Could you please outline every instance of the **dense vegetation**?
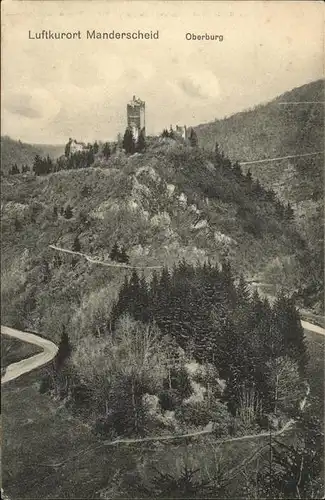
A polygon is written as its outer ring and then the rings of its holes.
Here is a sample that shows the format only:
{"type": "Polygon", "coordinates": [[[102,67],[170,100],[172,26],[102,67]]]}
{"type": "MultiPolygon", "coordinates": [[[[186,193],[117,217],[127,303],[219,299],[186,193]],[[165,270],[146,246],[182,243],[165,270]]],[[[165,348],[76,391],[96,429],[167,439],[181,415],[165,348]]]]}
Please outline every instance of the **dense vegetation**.
{"type": "Polygon", "coordinates": [[[89,265],[85,260],[68,256],[50,249],[50,244],[84,253],[96,259],[110,262],[115,244],[124,252],[123,261],[136,266],[171,266],[181,258],[192,263],[207,261],[220,262],[226,257],[233,264],[237,274],[242,270],[248,278],[265,271],[271,280],[275,262],[290,258],[293,264],[290,276],[294,284],[291,291],[299,286],[304,268],[300,262],[304,254],[305,243],[294,227],[290,205],[279,203],[273,191],[264,189],[260,184],[241,172],[240,167],[218,153],[206,153],[200,149],[169,138],[148,138],[146,153],[128,156],[121,152],[112,153],[107,160],[100,150],[95,156],[93,167],[63,170],[45,175],[12,175],[3,179],[2,231],[3,242],[2,261],[2,304],[4,322],[24,328],[45,331],[56,339],[61,323],[65,323],[68,331],[71,335],[78,324],[96,330],[123,281],[121,270],[89,265]],[[99,309],[92,321],[88,325],[89,311],[95,307],[99,309]]]}
{"type": "Polygon", "coordinates": [[[306,365],[306,352],[298,314],[291,300],[280,295],[272,307],[256,294],[250,295],[242,278],[234,282],[229,264],[225,262],[221,269],[210,264],[195,267],[183,261],[171,270],[163,269],[160,274],[154,273],[149,283],[135,271],[124,284],[104,327],[96,336],[88,335],[71,346],[65,330],[62,335],[57,359],[42,381],[41,392],[49,392],[61,400],[70,411],[90,424],[100,439],[182,433],[211,427],[211,438],[205,451],[218,445],[213,439],[221,440],[271,429],[275,431],[291,417],[298,419],[295,439],[284,440],[271,435],[267,444],[261,444],[247,463],[236,468],[221,455],[197,454],[190,444],[180,451],[155,448],[141,451],[141,465],[118,473],[118,482],[110,480],[100,493],[100,498],[123,498],[126,494],[150,498],[197,498],[199,494],[206,498],[232,498],[240,493],[242,498],[318,498],[322,488],[321,473],[323,465],[323,435],[320,421],[310,411],[304,412],[300,404],[304,395],[304,377],[306,365]]]}
{"type": "MultiPolygon", "coordinates": [[[[72,363],[57,379],[58,366],[44,383],[64,397],[71,396],[70,403],[104,420],[103,426],[110,432],[115,431],[119,434],[145,432],[150,422],[148,396],[156,396],[153,420],[159,420],[159,427],[165,427],[162,411],[175,410],[175,418],[184,424],[198,426],[206,425],[211,421],[215,423],[217,435],[235,434],[240,426],[246,431],[270,424],[268,415],[282,418],[297,410],[306,366],[306,352],[303,333],[298,314],[291,300],[280,295],[272,308],[267,301],[262,302],[256,292],[251,298],[243,278],[235,285],[229,264],[225,263],[220,271],[217,266],[206,265],[193,267],[183,261],[170,272],[165,267],[159,276],[155,272],[149,283],[134,270],[130,279],[126,278],[105,326],[97,332],[97,339],[88,335],[78,340],[72,363]],[[202,370],[195,380],[203,386],[204,396],[189,403],[187,399],[194,392],[185,363],[200,363],[202,370]]],[[[71,350],[65,330],[59,348],[59,369],[71,350]]],[[[177,422],[169,415],[170,423],[177,427],[177,422]]]]}
{"type": "MultiPolygon", "coordinates": [[[[238,113],[228,118],[195,127],[201,146],[209,150],[213,150],[216,138],[223,152],[233,161],[248,162],[270,158],[324,152],[324,82],[319,80],[287,92],[268,104],[258,106],[251,110],[238,113]]],[[[306,271],[299,292],[299,296],[307,307],[315,306],[319,312],[323,310],[324,240],[323,183],[324,153],[316,155],[292,158],[264,163],[243,164],[244,171],[250,170],[254,178],[258,178],[262,185],[275,191],[282,201],[291,203],[296,223],[302,236],[306,242],[306,251],[304,257],[306,271]]],[[[288,281],[288,269],[293,265],[289,259],[286,263],[277,264],[279,280],[284,284],[288,281]]]]}

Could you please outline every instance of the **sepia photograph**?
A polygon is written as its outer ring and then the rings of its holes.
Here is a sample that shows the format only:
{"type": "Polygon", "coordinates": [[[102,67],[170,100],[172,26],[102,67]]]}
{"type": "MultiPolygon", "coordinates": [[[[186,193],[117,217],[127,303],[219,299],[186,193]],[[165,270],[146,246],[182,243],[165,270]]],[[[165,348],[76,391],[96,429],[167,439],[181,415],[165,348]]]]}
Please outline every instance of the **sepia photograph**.
{"type": "Polygon", "coordinates": [[[324,25],[324,4],[320,1],[268,1],[6,0],[2,1],[1,148],[1,495],[5,500],[82,499],[114,500],[131,499],[324,499],[324,368],[325,326],[324,297],[324,25]]]}

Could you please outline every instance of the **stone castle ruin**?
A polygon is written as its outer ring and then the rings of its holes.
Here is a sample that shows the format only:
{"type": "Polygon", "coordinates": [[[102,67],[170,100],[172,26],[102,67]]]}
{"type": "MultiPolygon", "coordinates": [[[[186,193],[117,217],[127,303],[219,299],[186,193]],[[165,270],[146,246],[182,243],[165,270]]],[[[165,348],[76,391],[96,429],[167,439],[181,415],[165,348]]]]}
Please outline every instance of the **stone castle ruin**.
{"type": "Polygon", "coordinates": [[[145,136],[145,102],[133,95],[133,99],[127,105],[127,125],[132,131],[134,139],[137,140],[141,131],[142,131],[145,136]]]}
{"type": "Polygon", "coordinates": [[[176,134],[180,136],[184,139],[186,140],[188,137],[188,131],[186,125],[182,126],[176,125],[175,132],[176,134]]]}

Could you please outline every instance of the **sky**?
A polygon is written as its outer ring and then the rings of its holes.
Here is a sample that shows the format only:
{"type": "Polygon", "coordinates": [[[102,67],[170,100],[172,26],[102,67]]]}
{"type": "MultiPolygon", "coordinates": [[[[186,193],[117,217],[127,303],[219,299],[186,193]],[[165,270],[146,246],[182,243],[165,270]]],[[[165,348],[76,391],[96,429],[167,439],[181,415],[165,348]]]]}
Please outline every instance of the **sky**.
{"type": "Polygon", "coordinates": [[[229,2],[225,1],[146,1],[33,1],[3,0],[2,5],[2,134],[31,143],[62,144],[70,137],[83,141],[112,140],[126,128],[126,104],[134,94],[146,102],[146,132],[157,135],[164,127],[177,124],[191,126],[221,118],[270,100],[287,90],[324,77],[324,11],[322,2],[314,1],[229,2]],[[139,30],[146,31],[159,31],[159,40],[86,40],[86,30],[125,32],[139,30]],[[62,32],[81,31],[82,40],[29,40],[29,30],[32,34],[43,30],[62,32]],[[224,41],[198,40],[186,40],[186,33],[222,35],[224,41]]]}

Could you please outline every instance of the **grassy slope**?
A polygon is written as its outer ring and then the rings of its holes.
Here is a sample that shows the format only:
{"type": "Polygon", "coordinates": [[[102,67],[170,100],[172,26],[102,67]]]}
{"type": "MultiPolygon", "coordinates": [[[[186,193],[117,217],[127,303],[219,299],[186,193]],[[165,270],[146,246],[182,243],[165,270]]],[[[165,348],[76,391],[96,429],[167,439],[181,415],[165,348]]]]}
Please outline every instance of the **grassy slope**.
{"type": "Polygon", "coordinates": [[[69,323],[70,331],[86,328],[91,316],[95,316],[104,303],[104,313],[100,321],[107,320],[109,307],[126,271],[91,265],[81,258],[73,269],[70,257],[62,255],[62,267],[54,267],[54,251],[47,246],[53,244],[71,249],[75,236],[79,235],[82,251],[105,261],[115,240],[126,246],[132,265],[171,265],[183,256],[194,263],[210,258],[213,262],[227,255],[235,265],[236,271],[241,270],[248,275],[261,271],[278,256],[282,257],[294,254],[297,246],[297,234],[294,227],[285,226],[274,217],[272,204],[252,202],[251,207],[256,216],[261,213],[261,235],[256,235],[247,228],[247,221],[242,218],[242,205],[246,201],[241,187],[221,176],[219,180],[220,197],[207,198],[207,190],[212,181],[211,166],[205,156],[198,156],[190,148],[171,142],[158,142],[144,155],[112,158],[107,166],[79,170],[63,171],[43,177],[28,175],[9,176],[3,179],[2,254],[2,303],[4,319],[9,325],[42,331],[56,339],[62,323],[69,323]],[[54,206],[59,209],[69,203],[73,208],[73,216],[70,220],[52,215],[54,206]],[[46,281],[42,276],[42,258],[50,264],[50,278],[46,281]],[[187,196],[187,201],[179,200],[182,194],[187,196]],[[224,193],[228,193],[228,198],[223,200],[224,193]],[[173,185],[174,193],[168,190],[173,185]]]}
{"type": "Polygon", "coordinates": [[[34,158],[37,154],[41,156],[46,156],[48,153],[52,158],[56,158],[64,153],[64,146],[44,145],[33,145],[14,140],[6,136],[1,136],[1,172],[6,173],[9,171],[13,164],[17,164],[20,170],[22,166],[26,164],[30,167],[32,166],[34,158]]]}
{"type": "Polygon", "coordinates": [[[11,364],[32,356],[42,351],[42,349],[32,344],[20,341],[21,340],[11,338],[1,334],[1,366],[2,368],[6,367],[11,364]]]}

